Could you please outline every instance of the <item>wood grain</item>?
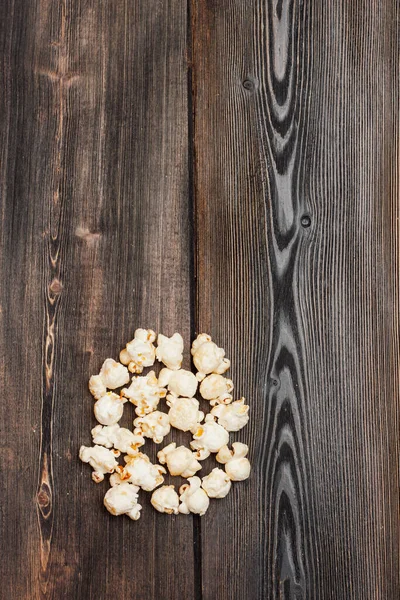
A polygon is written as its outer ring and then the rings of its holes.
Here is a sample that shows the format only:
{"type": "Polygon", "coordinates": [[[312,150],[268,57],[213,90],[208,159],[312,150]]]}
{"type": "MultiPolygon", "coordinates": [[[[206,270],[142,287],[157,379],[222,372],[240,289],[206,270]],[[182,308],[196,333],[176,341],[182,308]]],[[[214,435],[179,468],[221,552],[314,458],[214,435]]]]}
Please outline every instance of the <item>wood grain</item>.
{"type": "MultiPolygon", "coordinates": [[[[397,600],[400,595],[399,460],[399,99],[399,3],[395,0],[317,2],[312,0],[107,0],[4,0],[0,5],[0,376],[3,401],[0,405],[0,503],[1,597],[12,599],[255,600],[397,600]],[[108,355],[115,357],[138,325],[166,332],[182,331],[187,345],[195,332],[209,331],[230,357],[237,396],[245,395],[251,406],[251,424],[232,438],[249,443],[253,470],[250,480],[236,485],[226,499],[212,502],[206,517],[167,517],[152,510],[147,494],[141,494],[142,518],[137,522],[110,517],[101,504],[107,485],[91,483],[90,469],[76,458],[80,444],[89,444],[94,418],[86,381],[108,355]]],[[[129,426],[134,412],[127,407],[123,424],[129,426]]],[[[174,440],[187,442],[190,436],[174,432],[174,440]]]]}
{"type": "Polygon", "coordinates": [[[254,469],[251,481],[236,486],[223,511],[215,502],[201,525],[204,599],[298,599],[397,598],[399,594],[399,475],[398,216],[399,206],[398,149],[399,54],[398,5],[390,0],[365,7],[361,2],[234,1],[212,2],[194,2],[195,128],[197,248],[197,329],[209,331],[228,351],[238,395],[245,394],[252,408],[250,426],[236,437],[249,443],[254,469]]]}
{"type": "MultiPolygon", "coordinates": [[[[87,381],[107,356],[116,356],[138,325],[171,334],[178,329],[189,343],[191,320],[190,313],[187,74],[186,54],[187,26],[186,4],[178,1],[140,3],[125,1],[95,2],[91,0],[34,1],[8,0],[1,5],[1,125],[1,311],[2,395],[9,400],[1,405],[2,440],[1,457],[3,494],[1,547],[4,558],[1,568],[2,598],[103,598],[169,599],[194,597],[193,519],[161,516],[150,506],[148,494],[142,494],[143,514],[137,523],[111,517],[101,504],[107,484],[93,485],[89,467],[76,459],[80,444],[90,444],[90,428],[95,424],[87,381]]],[[[128,408],[126,422],[129,426],[134,413],[128,408]]]]}

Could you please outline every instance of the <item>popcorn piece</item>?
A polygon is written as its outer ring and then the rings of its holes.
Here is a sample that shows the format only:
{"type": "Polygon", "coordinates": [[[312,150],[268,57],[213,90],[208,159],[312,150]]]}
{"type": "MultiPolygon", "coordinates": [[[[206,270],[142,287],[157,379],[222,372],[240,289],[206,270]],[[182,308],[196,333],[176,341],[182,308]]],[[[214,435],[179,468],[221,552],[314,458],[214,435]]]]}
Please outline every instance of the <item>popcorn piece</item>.
{"type": "Polygon", "coordinates": [[[232,400],[232,396],[230,393],[234,387],[232,380],[226,378],[221,375],[213,373],[204,378],[200,386],[200,393],[203,398],[211,401],[211,404],[217,404],[222,403],[227,404],[232,400]]]}
{"type": "Polygon", "coordinates": [[[157,408],[160,398],[166,397],[166,389],[159,386],[157,378],[154,371],[150,371],[146,376],[133,377],[129,388],[122,389],[121,394],[129,399],[131,403],[136,406],[135,413],[139,416],[143,416],[152,412],[157,408]]]}
{"type": "Polygon", "coordinates": [[[198,371],[196,378],[200,381],[202,381],[206,375],[211,373],[222,374],[228,370],[230,366],[230,361],[225,358],[225,353],[224,349],[218,347],[212,340],[208,334],[199,334],[193,343],[191,351],[194,364],[198,371]]]}
{"type": "Polygon", "coordinates": [[[249,419],[248,410],[249,412],[249,406],[244,404],[245,400],[246,399],[242,398],[236,401],[231,404],[227,405],[222,404],[214,407],[211,411],[212,415],[218,418],[218,423],[222,426],[229,432],[236,432],[243,428],[248,423],[249,419]]]}
{"type": "Polygon", "coordinates": [[[210,498],[224,498],[229,492],[231,488],[231,481],[228,475],[223,470],[218,468],[214,468],[209,475],[203,477],[202,482],[202,487],[210,498]]]}
{"type": "Polygon", "coordinates": [[[101,376],[99,375],[92,375],[89,380],[89,390],[96,400],[98,400],[102,397],[107,393],[107,389],[105,385],[101,376]]]}
{"type": "Polygon", "coordinates": [[[157,343],[156,356],[157,359],[165,364],[168,369],[177,370],[181,368],[183,357],[183,349],[184,345],[182,336],[178,333],[174,333],[170,338],[161,334],[158,335],[157,343]]]}
{"type": "Polygon", "coordinates": [[[110,488],[106,493],[104,499],[104,504],[106,508],[111,514],[116,516],[126,514],[133,520],[138,520],[140,517],[140,511],[142,507],[137,501],[138,497],[138,487],[129,483],[121,483],[123,484],[110,488]]]}
{"type": "Polygon", "coordinates": [[[122,452],[131,455],[138,453],[138,448],[144,445],[145,441],[143,437],[136,435],[126,428],[122,428],[117,424],[109,426],[104,426],[99,425],[92,429],[93,442],[109,448],[113,447],[122,452]]]}
{"type": "Polygon", "coordinates": [[[201,487],[201,481],[199,477],[195,476],[188,479],[189,485],[187,484],[182,485],[179,491],[181,503],[179,507],[179,512],[185,514],[194,513],[203,516],[209,507],[209,499],[205,491],[201,487]]]}
{"type": "Polygon", "coordinates": [[[108,357],[104,362],[100,371],[99,375],[105,386],[110,389],[114,389],[123,386],[129,382],[129,373],[127,368],[123,365],[108,357]]]}
{"type": "Polygon", "coordinates": [[[135,428],[134,433],[148,438],[152,438],[155,443],[157,444],[162,442],[164,437],[170,432],[170,424],[168,415],[159,411],[155,411],[143,417],[139,417],[134,420],[134,424],[135,428]]]}
{"type": "Polygon", "coordinates": [[[112,392],[108,392],[94,404],[94,413],[97,421],[103,425],[112,425],[116,423],[121,419],[123,412],[123,405],[127,400],[112,392]]]}
{"type": "Polygon", "coordinates": [[[225,470],[229,478],[233,481],[242,481],[249,478],[251,466],[249,460],[245,458],[248,452],[248,445],[238,442],[234,442],[232,445],[233,451],[229,450],[228,446],[222,447],[216,456],[216,460],[221,463],[226,465],[225,470]]]}
{"type": "Polygon", "coordinates": [[[177,397],[179,396],[191,398],[195,395],[198,384],[196,377],[192,372],[182,369],[175,371],[165,368],[160,371],[158,382],[160,386],[167,386],[171,394],[177,397]]]}
{"type": "Polygon", "coordinates": [[[119,474],[120,473],[115,472],[110,475],[109,480],[110,485],[113,487],[120,484],[124,483],[124,482],[119,474]]]}
{"type": "Polygon", "coordinates": [[[192,430],[194,439],[190,444],[191,448],[197,451],[196,457],[200,460],[204,460],[212,453],[216,453],[229,442],[229,433],[220,425],[215,422],[212,415],[208,414],[206,417],[206,422],[200,425],[196,430],[192,430]]]}
{"type": "Polygon", "coordinates": [[[162,513],[173,514],[177,515],[179,512],[179,496],[175,490],[173,485],[164,485],[154,491],[151,498],[151,503],[156,510],[162,513]]]}
{"type": "Polygon", "coordinates": [[[177,398],[172,395],[167,395],[167,403],[170,408],[168,415],[170,423],[175,428],[186,432],[193,429],[195,427],[204,419],[204,413],[199,410],[199,402],[194,398],[182,398],[184,397],[177,398]]]}
{"type": "Polygon", "coordinates": [[[120,456],[120,452],[116,450],[109,450],[96,444],[94,447],[89,447],[81,446],[79,453],[79,458],[85,463],[89,463],[94,470],[92,474],[92,479],[97,483],[104,481],[104,473],[113,473],[118,465],[116,458],[120,456]]]}
{"type": "Polygon", "coordinates": [[[177,449],[175,441],[158,452],[157,456],[161,465],[166,463],[169,471],[172,476],[181,476],[185,478],[193,476],[196,472],[202,468],[200,463],[196,459],[193,453],[190,449],[184,446],[179,446],[177,449]]]}
{"type": "Polygon", "coordinates": [[[131,358],[129,354],[126,349],[125,347],[124,349],[122,349],[119,355],[119,359],[122,364],[127,366],[130,364],[131,360],[131,358]]]}
{"type": "MultiPolygon", "coordinates": [[[[116,470],[122,481],[128,482],[141,487],[144,491],[152,491],[159,485],[163,483],[164,479],[162,473],[166,473],[165,468],[159,465],[155,465],[151,463],[149,457],[145,454],[139,452],[133,456],[125,456],[126,467],[118,466],[116,470]]],[[[113,479],[113,484],[117,483],[116,478],[113,479]]]]}
{"type": "Polygon", "coordinates": [[[127,344],[125,349],[121,351],[120,356],[121,362],[128,363],[128,368],[131,373],[141,373],[144,367],[152,366],[155,361],[155,348],[153,344],[156,338],[156,334],[153,330],[137,329],[134,335],[134,339],[127,344]]]}

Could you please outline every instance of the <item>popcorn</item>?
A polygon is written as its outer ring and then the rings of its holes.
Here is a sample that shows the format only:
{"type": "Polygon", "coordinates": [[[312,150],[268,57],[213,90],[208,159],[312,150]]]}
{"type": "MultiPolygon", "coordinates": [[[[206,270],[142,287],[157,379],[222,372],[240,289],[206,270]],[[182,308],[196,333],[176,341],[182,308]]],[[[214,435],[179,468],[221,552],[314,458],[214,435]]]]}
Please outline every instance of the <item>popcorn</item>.
{"type": "Polygon", "coordinates": [[[94,447],[89,447],[81,446],[79,453],[79,457],[83,463],[89,463],[94,470],[92,474],[92,478],[97,484],[104,480],[104,474],[111,473],[117,468],[118,464],[116,458],[120,456],[120,452],[116,450],[110,450],[96,444],[94,447]]]}
{"type": "Polygon", "coordinates": [[[104,504],[106,508],[111,514],[116,516],[126,514],[133,520],[138,520],[140,517],[140,511],[142,507],[137,501],[138,497],[138,487],[129,483],[123,483],[120,485],[109,489],[106,493],[104,499],[104,504]]]}
{"type": "Polygon", "coordinates": [[[158,335],[157,343],[156,356],[157,359],[165,364],[168,369],[177,370],[181,368],[183,357],[183,349],[184,345],[182,336],[178,333],[174,333],[170,338],[161,334],[158,335]]]}
{"type": "Polygon", "coordinates": [[[200,386],[200,393],[203,398],[211,401],[211,404],[217,404],[222,403],[227,404],[232,400],[232,396],[230,393],[234,387],[232,380],[226,378],[221,375],[212,373],[204,378],[200,386]]]}
{"type": "Polygon", "coordinates": [[[154,371],[150,371],[146,376],[133,377],[129,388],[122,389],[121,394],[130,400],[130,402],[136,406],[135,412],[139,416],[143,416],[152,412],[157,408],[160,398],[164,398],[166,395],[166,388],[160,387],[154,371]]]}
{"type": "Polygon", "coordinates": [[[196,459],[194,453],[188,448],[184,446],[179,446],[177,449],[175,441],[157,453],[158,460],[162,464],[167,464],[168,470],[172,476],[181,476],[185,478],[193,476],[196,472],[202,468],[200,463],[196,459]]]}
{"type": "Polygon", "coordinates": [[[229,492],[231,488],[231,481],[228,475],[223,470],[218,468],[214,468],[209,475],[203,477],[202,482],[202,487],[210,498],[224,498],[229,492]]]}
{"type": "Polygon", "coordinates": [[[225,358],[225,349],[219,348],[212,340],[210,335],[204,333],[197,336],[196,340],[192,344],[191,352],[193,357],[194,364],[198,371],[197,376],[198,381],[202,381],[206,375],[211,373],[222,374],[228,370],[230,366],[230,361],[225,358]]]}
{"type": "Polygon", "coordinates": [[[249,446],[235,441],[229,449],[229,433],[241,430],[249,421],[248,408],[243,397],[233,402],[232,392],[234,387],[232,380],[222,376],[230,366],[224,350],[216,345],[208,334],[200,334],[193,342],[191,350],[197,374],[181,368],[183,360],[183,338],[178,332],[169,337],[159,333],[155,347],[156,333],[149,329],[137,329],[133,338],[120,353],[120,363],[110,358],[104,361],[99,374],[89,377],[89,390],[95,399],[94,414],[100,424],[92,429],[93,447],[80,447],[79,458],[93,467],[92,479],[97,483],[103,481],[105,474],[109,474],[110,488],[104,496],[104,506],[113,515],[127,514],[133,520],[139,519],[142,506],[138,502],[139,488],[151,493],[151,503],[158,512],[169,514],[205,514],[209,506],[210,498],[223,498],[229,493],[233,481],[241,481],[249,478],[251,467],[247,455],[249,446]],[[189,447],[171,442],[156,454],[160,464],[153,464],[148,456],[141,451],[147,437],[159,445],[170,432],[171,427],[185,432],[190,431],[193,437],[189,447]],[[128,400],[133,404],[136,415],[133,432],[118,424],[128,400]],[[208,457],[215,452],[217,461],[225,466],[225,470],[217,467],[201,479],[196,475],[202,468],[201,462],[208,457]],[[162,485],[167,471],[172,476],[187,478],[188,483],[181,486],[178,494],[173,485],[162,485]],[[131,377],[129,372],[140,375],[145,367],[151,367],[156,359],[165,365],[161,370],[158,378],[153,370],[144,375],[131,377]],[[195,396],[198,387],[203,399],[209,401],[211,410],[205,417],[195,396]],[[169,410],[168,414],[158,410],[160,398],[165,398],[169,410]],[[125,465],[119,465],[116,459],[124,452],[125,465]],[[122,388],[120,394],[110,391],[122,388]]]}
{"type": "Polygon", "coordinates": [[[110,358],[105,360],[99,374],[91,376],[89,380],[89,390],[96,400],[101,399],[107,392],[107,388],[114,389],[122,386],[129,382],[129,373],[126,367],[110,358]]]}
{"type": "MultiPolygon", "coordinates": [[[[126,456],[124,460],[126,463],[125,468],[119,465],[116,470],[120,477],[121,481],[132,483],[140,487],[146,491],[151,491],[159,485],[163,483],[164,479],[162,475],[166,473],[165,468],[159,465],[152,464],[148,456],[140,452],[132,456],[126,456]]],[[[117,483],[117,479],[114,477],[113,484],[117,483]]]]}
{"type": "Polygon", "coordinates": [[[231,404],[227,405],[222,404],[214,407],[210,413],[218,419],[218,423],[222,426],[229,432],[236,432],[243,428],[248,423],[249,419],[248,410],[249,412],[249,406],[244,404],[245,400],[246,399],[242,398],[236,401],[231,404]]]}
{"type": "Polygon", "coordinates": [[[126,428],[122,428],[117,424],[106,426],[99,425],[93,428],[91,432],[93,439],[93,443],[101,445],[107,448],[114,448],[122,452],[131,455],[138,453],[138,448],[144,445],[145,441],[143,437],[135,434],[126,428]]]}
{"type": "Polygon", "coordinates": [[[104,362],[100,371],[99,375],[103,382],[106,387],[110,389],[114,389],[122,386],[129,382],[129,373],[127,368],[121,364],[110,358],[107,358],[104,362]]]}
{"type": "Polygon", "coordinates": [[[192,431],[194,440],[189,444],[193,450],[197,450],[196,457],[200,460],[204,460],[212,453],[216,453],[229,442],[229,433],[220,425],[215,422],[212,415],[207,415],[205,423],[198,426],[197,429],[192,431]]]}
{"type": "Polygon", "coordinates": [[[120,352],[120,359],[123,364],[128,364],[128,368],[131,373],[141,373],[144,367],[152,366],[155,361],[155,348],[153,344],[156,338],[156,334],[153,330],[137,329],[134,335],[134,339],[127,344],[125,349],[120,352]]]}
{"type": "Polygon", "coordinates": [[[170,408],[168,415],[170,424],[174,427],[185,432],[191,430],[204,419],[204,413],[199,410],[199,402],[194,398],[190,398],[176,397],[168,394],[167,399],[167,403],[170,408]]]}
{"type": "Polygon", "coordinates": [[[155,411],[143,417],[139,417],[134,420],[134,427],[135,425],[134,433],[148,438],[152,438],[155,443],[157,444],[162,442],[164,437],[170,432],[170,424],[168,415],[159,411],[155,411]]]}
{"type": "Polygon", "coordinates": [[[233,481],[242,481],[248,478],[250,474],[251,466],[249,460],[245,458],[248,452],[248,445],[238,442],[234,442],[232,445],[233,451],[229,450],[228,445],[221,448],[216,457],[217,461],[225,465],[225,470],[229,478],[233,481]]]}
{"type": "Polygon", "coordinates": [[[182,485],[179,491],[181,503],[179,507],[179,512],[185,514],[194,513],[203,516],[209,507],[209,499],[205,491],[201,487],[201,481],[199,477],[195,476],[188,479],[189,484],[182,485]]]}
{"type": "Polygon", "coordinates": [[[107,393],[107,389],[105,385],[101,376],[99,375],[92,375],[89,380],[89,390],[96,400],[98,400],[102,397],[107,393]]]}
{"type": "Polygon", "coordinates": [[[100,424],[105,425],[112,425],[118,422],[121,418],[123,414],[123,406],[126,400],[112,392],[108,392],[94,404],[94,411],[95,417],[100,424]]]}
{"type": "Polygon", "coordinates": [[[164,485],[154,491],[151,498],[151,503],[156,510],[162,513],[173,514],[179,514],[179,496],[175,490],[173,485],[164,485]]]}
{"type": "Polygon", "coordinates": [[[196,377],[192,372],[182,369],[175,371],[165,368],[163,368],[160,373],[158,382],[160,386],[167,386],[171,394],[177,397],[179,396],[191,398],[195,395],[198,384],[196,377]]]}

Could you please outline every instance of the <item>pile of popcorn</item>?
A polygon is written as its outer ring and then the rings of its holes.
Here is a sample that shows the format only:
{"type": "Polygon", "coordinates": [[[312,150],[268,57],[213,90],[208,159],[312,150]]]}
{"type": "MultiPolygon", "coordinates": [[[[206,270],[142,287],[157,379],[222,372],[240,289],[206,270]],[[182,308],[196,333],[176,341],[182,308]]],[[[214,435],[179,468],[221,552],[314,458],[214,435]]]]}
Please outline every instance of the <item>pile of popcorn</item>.
{"type": "Polygon", "coordinates": [[[92,478],[97,483],[103,481],[105,474],[110,474],[110,488],[105,494],[104,505],[112,515],[126,514],[135,521],[140,517],[141,506],[138,502],[139,489],[152,492],[151,503],[157,511],[168,514],[189,513],[204,515],[209,506],[209,498],[224,498],[231,490],[231,483],[248,479],[250,472],[250,462],[246,457],[249,446],[236,441],[229,450],[229,432],[237,432],[247,424],[249,407],[242,398],[233,402],[233,382],[222,375],[230,368],[230,361],[225,358],[225,351],[217,346],[207,334],[199,334],[192,344],[191,352],[197,373],[182,369],[184,339],[176,332],[169,338],[152,330],[136,329],[133,340],[121,351],[118,362],[110,358],[105,360],[99,374],[89,378],[89,389],[95,400],[94,413],[99,424],[92,429],[93,447],[80,447],[79,458],[93,468],[92,478]],[[148,456],[140,450],[144,445],[147,437],[159,445],[170,432],[171,427],[193,434],[190,448],[170,443],[157,453],[159,464],[152,464],[148,456]],[[134,405],[136,416],[133,431],[118,425],[127,400],[134,405]],[[201,463],[212,453],[216,454],[216,460],[226,468],[215,468],[201,479],[195,474],[203,468],[201,463]],[[174,485],[163,485],[166,468],[172,476],[187,478],[188,483],[181,486],[178,495],[174,485]],[[199,402],[195,397],[199,383],[199,395],[213,407],[206,416],[199,408],[199,402]],[[153,366],[157,358],[164,366],[157,377],[154,371],[142,376],[143,368],[153,366]],[[162,398],[165,402],[169,413],[157,410],[162,398]],[[124,465],[119,464],[117,460],[124,453],[124,465]],[[121,387],[120,392],[111,391],[121,387]]]}

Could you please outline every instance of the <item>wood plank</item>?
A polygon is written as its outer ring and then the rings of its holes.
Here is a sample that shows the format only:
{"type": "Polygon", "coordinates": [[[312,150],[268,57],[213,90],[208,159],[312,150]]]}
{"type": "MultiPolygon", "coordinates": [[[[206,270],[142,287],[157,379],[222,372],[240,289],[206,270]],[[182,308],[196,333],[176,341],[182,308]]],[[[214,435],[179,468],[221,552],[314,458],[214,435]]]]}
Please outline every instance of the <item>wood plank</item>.
{"type": "MultiPolygon", "coordinates": [[[[193,519],[156,514],[144,492],[139,498],[143,505],[142,518],[137,522],[110,517],[101,504],[107,485],[91,483],[90,468],[76,459],[80,444],[90,444],[90,428],[95,424],[87,381],[107,356],[116,357],[137,326],[152,327],[169,335],[178,329],[189,344],[190,328],[187,73],[186,55],[187,5],[180,0],[137,2],[123,1],[63,0],[59,2],[8,0],[1,3],[0,39],[2,56],[0,107],[2,253],[1,258],[1,380],[3,399],[1,406],[2,525],[1,552],[8,559],[1,562],[2,596],[13,599],[58,598],[169,599],[193,597],[193,519]]],[[[127,407],[125,424],[130,424],[134,412],[127,407]]]]}
{"type": "Polygon", "coordinates": [[[229,353],[237,393],[246,395],[252,408],[249,427],[233,437],[249,444],[254,468],[250,481],[236,485],[226,500],[212,503],[207,518],[201,520],[203,600],[308,599],[399,598],[399,282],[399,54],[398,3],[393,0],[369,3],[337,1],[328,3],[248,0],[199,1],[193,3],[197,248],[197,331],[208,330],[229,353]]]}

